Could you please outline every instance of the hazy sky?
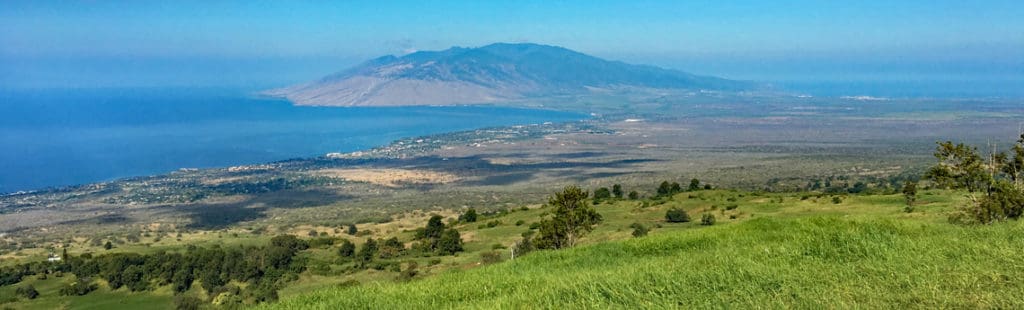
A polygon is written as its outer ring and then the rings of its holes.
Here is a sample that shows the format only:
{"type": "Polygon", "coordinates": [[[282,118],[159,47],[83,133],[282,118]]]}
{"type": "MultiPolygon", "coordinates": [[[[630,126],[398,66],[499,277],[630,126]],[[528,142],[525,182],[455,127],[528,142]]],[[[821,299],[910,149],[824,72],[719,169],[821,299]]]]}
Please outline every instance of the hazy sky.
{"type": "Polygon", "coordinates": [[[0,83],[7,87],[86,87],[184,85],[264,87],[312,79],[372,57],[456,46],[479,46],[494,42],[529,42],[558,45],[604,58],[665,66],[695,72],[736,78],[769,80],[891,77],[902,78],[957,78],[973,76],[996,79],[1024,79],[1024,1],[610,1],[545,1],[321,1],[0,1],[0,83]]]}

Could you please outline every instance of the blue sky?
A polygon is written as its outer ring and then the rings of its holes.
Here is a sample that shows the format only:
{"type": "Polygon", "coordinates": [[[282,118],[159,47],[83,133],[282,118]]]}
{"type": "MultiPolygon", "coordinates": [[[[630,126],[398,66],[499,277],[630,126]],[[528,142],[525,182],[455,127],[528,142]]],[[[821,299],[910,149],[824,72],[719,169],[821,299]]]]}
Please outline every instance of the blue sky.
{"type": "Polygon", "coordinates": [[[601,57],[736,78],[770,80],[808,79],[909,78],[950,78],[1024,79],[1024,1],[862,1],[322,1],[0,1],[0,82],[9,87],[93,87],[191,85],[262,87],[311,79],[379,55],[462,46],[479,46],[494,42],[530,42],[558,45],[601,57]]]}

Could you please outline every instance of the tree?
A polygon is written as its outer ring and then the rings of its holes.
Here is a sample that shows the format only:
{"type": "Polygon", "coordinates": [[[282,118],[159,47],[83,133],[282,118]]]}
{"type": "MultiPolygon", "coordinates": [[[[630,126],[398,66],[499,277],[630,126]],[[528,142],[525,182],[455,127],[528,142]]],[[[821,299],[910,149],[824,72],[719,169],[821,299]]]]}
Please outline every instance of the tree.
{"type": "Polygon", "coordinates": [[[624,194],[622,187],[620,184],[614,184],[611,191],[613,196],[618,199],[622,199],[624,194]]]}
{"type": "Polygon", "coordinates": [[[913,211],[914,207],[914,202],[916,201],[917,189],[917,183],[910,181],[904,183],[902,190],[905,199],[906,205],[905,211],[909,213],[913,211]]]}
{"type": "Polygon", "coordinates": [[[440,237],[446,227],[442,221],[444,218],[438,215],[434,215],[429,219],[427,224],[423,231],[421,238],[426,239],[436,239],[440,237]]]}
{"type": "Polygon", "coordinates": [[[372,261],[376,255],[378,250],[377,242],[372,238],[368,238],[366,242],[363,245],[358,254],[358,258],[364,263],[372,261]]]}
{"type": "Polygon", "coordinates": [[[672,182],[671,185],[670,190],[670,194],[674,194],[677,193],[682,192],[682,190],[681,185],[677,182],[672,182]]]}
{"type": "Polygon", "coordinates": [[[555,207],[552,218],[541,221],[539,233],[534,242],[537,248],[556,249],[573,247],[581,236],[593,230],[593,226],[602,221],[601,216],[587,201],[589,194],[577,186],[567,186],[564,190],[549,198],[548,205],[555,207]]]}
{"type": "Polygon", "coordinates": [[[349,258],[354,256],[355,254],[356,249],[355,244],[350,241],[346,239],[344,240],[343,240],[338,252],[341,257],[349,258]]]}
{"type": "Polygon", "coordinates": [[[939,162],[925,173],[925,178],[932,180],[939,186],[949,188],[965,188],[972,192],[985,190],[992,181],[991,174],[985,172],[984,163],[976,148],[969,147],[962,143],[958,144],[948,142],[939,142],[934,155],[939,162]]]}
{"type": "Polygon", "coordinates": [[[602,187],[594,191],[594,196],[593,198],[595,202],[598,202],[607,199],[611,198],[611,193],[608,188],[604,187],[602,187]]]}
{"type": "Polygon", "coordinates": [[[476,222],[478,217],[477,212],[475,208],[471,208],[467,210],[459,217],[459,221],[469,223],[476,222]]]}
{"type": "Polygon", "coordinates": [[[392,238],[385,240],[379,248],[379,256],[382,258],[389,258],[396,257],[402,254],[405,249],[404,244],[396,237],[392,237],[392,238]]]}
{"type": "Polygon", "coordinates": [[[678,223],[687,222],[691,221],[690,216],[681,208],[674,207],[666,211],[665,217],[667,222],[674,223],[678,223]]]}
{"type": "Polygon", "coordinates": [[[657,194],[658,196],[662,196],[669,195],[671,191],[671,184],[667,181],[663,181],[659,186],[657,189],[657,194]]]}
{"type": "Polygon", "coordinates": [[[112,249],[113,246],[111,242],[110,241],[106,241],[108,242],[104,243],[103,247],[105,250],[109,250],[112,249]]]}
{"type": "Polygon", "coordinates": [[[696,191],[701,189],[700,182],[698,179],[695,178],[691,180],[689,185],[688,188],[689,191],[696,191]]]}
{"type": "Polygon", "coordinates": [[[442,234],[437,243],[437,250],[439,254],[444,255],[453,255],[457,252],[463,251],[463,244],[460,233],[455,229],[446,229],[442,234]]]}
{"type": "Polygon", "coordinates": [[[639,193],[636,191],[630,191],[628,195],[628,198],[631,200],[635,200],[639,198],[639,193]]]}
{"type": "Polygon", "coordinates": [[[349,235],[355,235],[357,234],[358,230],[355,224],[350,224],[347,229],[346,233],[349,235]]]}

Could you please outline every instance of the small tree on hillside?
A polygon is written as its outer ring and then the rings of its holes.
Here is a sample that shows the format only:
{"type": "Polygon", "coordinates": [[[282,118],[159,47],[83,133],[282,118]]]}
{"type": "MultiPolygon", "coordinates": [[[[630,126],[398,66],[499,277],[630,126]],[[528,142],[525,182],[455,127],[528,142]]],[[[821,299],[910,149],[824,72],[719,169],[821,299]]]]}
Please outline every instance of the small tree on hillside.
{"type": "Polygon", "coordinates": [[[459,221],[469,223],[478,221],[477,220],[478,215],[475,208],[471,208],[466,211],[459,217],[459,221]]]}
{"type": "Polygon", "coordinates": [[[615,198],[620,199],[622,199],[624,194],[622,187],[620,184],[614,184],[612,188],[612,194],[615,198]]]}
{"type": "Polygon", "coordinates": [[[634,200],[639,199],[639,193],[636,191],[630,191],[628,195],[628,197],[630,200],[634,200]]]}
{"type": "Polygon", "coordinates": [[[596,204],[596,202],[598,202],[611,198],[611,191],[609,191],[609,189],[605,187],[601,187],[594,191],[594,195],[593,198],[596,204]]]}
{"type": "Polygon", "coordinates": [[[537,248],[548,249],[556,249],[573,247],[581,236],[593,230],[593,226],[602,221],[602,217],[587,201],[588,193],[576,186],[568,186],[561,192],[557,193],[549,199],[548,205],[555,207],[552,217],[541,222],[539,232],[534,243],[537,248]]]}
{"type": "Polygon", "coordinates": [[[354,244],[350,241],[344,238],[338,252],[340,256],[345,258],[349,258],[355,255],[356,248],[354,244]]]}
{"type": "Polygon", "coordinates": [[[695,178],[691,180],[689,185],[688,188],[689,191],[696,191],[701,189],[700,182],[698,179],[695,178]]]}
{"type": "Polygon", "coordinates": [[[902,190],[906,203],[905,212],[913,212],[914,208],[914,204],[916,200],[917,190],[917,183],[910,181],[904,183],[902,190]]]}
{"type": "Polygon", "coordinates": [[[457,252],[463,251],[463,244],[460,233],[455,229],[446,229],[442,234],[437,243],[437,250],[439,254],[444,255],[453,255],[457,252]]]}
{"type": "Polygon", "coordinates": [[[355,235],[357,234],[358,230],[355,224],[350,224],[347,229],[346,233],[349,235],[355,235]]]}
{"type": "Polygon", "coordinates": [[[428,221],[427,225],[423,230],[420,238],[427,239],[439,239],[445,228],[445,224],[443,222],[443,217],[437,215],[433,215],[428,221]]]}

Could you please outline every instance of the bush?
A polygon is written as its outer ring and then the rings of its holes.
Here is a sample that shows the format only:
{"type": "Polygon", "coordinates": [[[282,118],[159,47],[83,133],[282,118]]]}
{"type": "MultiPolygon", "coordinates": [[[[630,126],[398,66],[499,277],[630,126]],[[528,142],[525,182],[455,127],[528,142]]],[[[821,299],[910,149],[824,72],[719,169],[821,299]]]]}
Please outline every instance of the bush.
{"type": "Polygon", "coordinates": [[[520,226],[524,224],[525,224],[525,220],[517,220],[519,221],[515,222],[515,226],[520,226]]]}
{"type": "Polygon", "coordinates": [[[64,296],[82,296],[87,294],[97,289],[97,284],[92,283],[91,279],[81,278],[76,281],[65,285],[59,290],[59,293],[64,296]]]}
{"type": "Polygon", "coordinates": [[[710,213],[703,213],[701,217],[701,225],[709,226],[715,224],[716,220],[714,215],[710,213]]]}
{"type": "Polygon", "coordinates": [[[725,210],[733,210],[739,207],[738,206],[737,204],[732,204],[727,206],[726,206],[725,210]]]}
{"type": "Polygon", "coordinates": [[[639,199],[639,193],[636,191],[630,191],[628,195],[628,197],[630,200],[634,200],[639,199]]]}
{"type": "Polygon", "coordinates": [[[199,298],[192,296],[183,295],[179,295],[174,298],[175,309],[180,310],[196,310],[200,309],[203,303],[199,298]]]}
{"type": "Polygon", "coordinates": [[[831,200],[833,204],[841,204],[842,202],[842,198],[838,196],[833,196],[831,200]]]}
{"type": "Polygon", "coordinates": [[[341,257],[349,258],[354,256],[356,251],[356,246],[350,241],[346,239],[344,240],[343,240],[338,252],[341,257]]]}
{"type": "Polygon", "coordinates": [[[680,223],[687,222],[691,221],[690,217],[684,210],[679,208],[673,207],[666,212],[665,218],[667,222],[674,223],[680,223]]]}
{"type": "Polygon", "coordinates": [[[34,299],[39,296],[39,292],[31,285],[27,285],[22,287],[18,287],[15,291],[16,295],[29,299],[34,299]]]}
{"type": "Polygon", "coordinates": [[[633,238],[634,237],[641,237],[646,236],[650,229],[638,223],[634,223],[629,226],[629,227],[634,229],[632,233],[633,238]]]}
{"type": "Polygon", "coordinates": [[[500,252],[496,251],[487,251],[489,252],[484,252],[480,254],[482,264],[488,264],[497,263],[502,261],[502,257],[500,252]]]}
{"type": "Polygon", "coordinates": [[[477,212],[475,208],[470,208],[461,215],[460,215],[458,220],[462,222],[470,223],[478,221],[477,220],[478,216],[477,212]]]}

